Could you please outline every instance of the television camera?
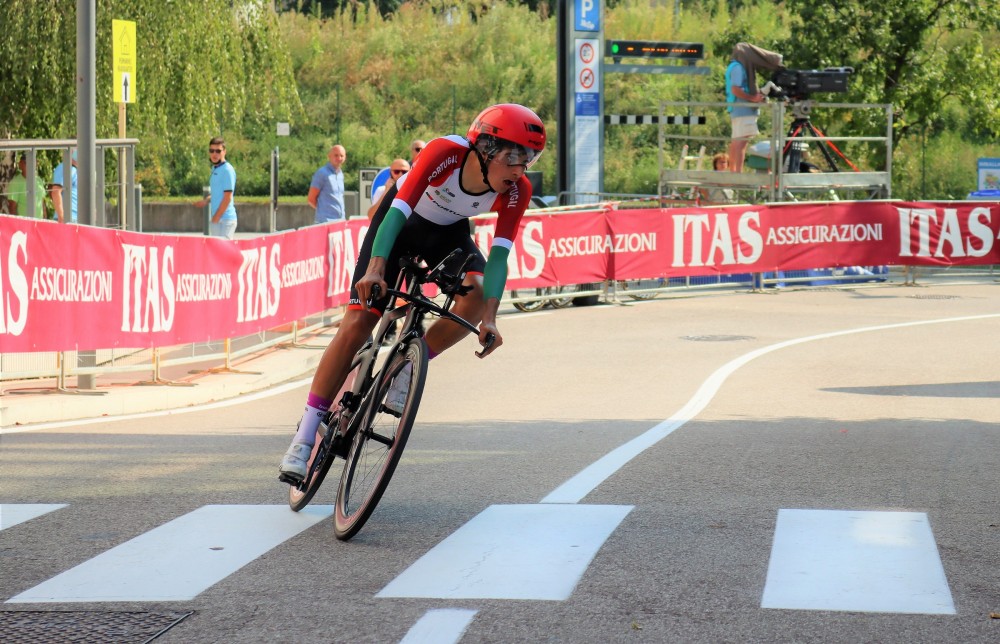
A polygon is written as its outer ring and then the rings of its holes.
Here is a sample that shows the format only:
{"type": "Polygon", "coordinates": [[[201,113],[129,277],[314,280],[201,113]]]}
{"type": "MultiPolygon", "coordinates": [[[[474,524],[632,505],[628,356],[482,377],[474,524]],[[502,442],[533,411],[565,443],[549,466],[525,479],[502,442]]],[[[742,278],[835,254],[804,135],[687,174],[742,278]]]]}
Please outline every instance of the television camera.
{"type": "Polygon", "coordinates": [[[810,121],[812,102],[809,98],[814,92],[847,92],[849,75],[855,71],[850,67],[830,67],[823,70],[800,70],[780,68],[773,74],[772,79],[761,88],[761,92],[767,97],[790,102],[794,119],[787,135],[788,143],[784,146],[783,157],[787,172],[805,172],[804,154],[807,147],[805,142],[798,140],[804,136],[811,136],[822,140],[819,149],[832,173],[840,170],[828,147],[833,147],[810,121]]]}
{"type": "Polygon", "coordinates": [[[781,68],[774,73],[771,79],[761,90],[766,96],[780,100],[800,101],[808,99],[812,93],[821,92],[847,92],[849,75],[855,71],[850,67],[829,67],[822,70],[801,70],[781,68]]]}

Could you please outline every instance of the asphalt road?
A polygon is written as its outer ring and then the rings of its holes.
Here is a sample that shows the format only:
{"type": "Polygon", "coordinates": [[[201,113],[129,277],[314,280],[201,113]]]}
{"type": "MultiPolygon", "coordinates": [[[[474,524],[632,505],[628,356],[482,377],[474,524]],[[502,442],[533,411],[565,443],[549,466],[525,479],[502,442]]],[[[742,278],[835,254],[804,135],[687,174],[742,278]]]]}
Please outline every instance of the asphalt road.
{"type": "MultiPolygon", "coordinates": [[[[187,615],[155,642],[996,642],[1000,636],[1000,518],[997,452],[1000,380],[995,344],[1000,312],[1000,287],[990,284],[720,294],[504,316],[500,323],[506,344],[486,361],[474,357],[472,340],[434,359],[416,428],[385,498],[361,533],[349,544],[336,541],[328,517],[270,546],[187,599],[23,602],[16,597],[191,513],[286,504],[287,488],[276,481],[276,469],[304,402],[306,385],[275,396],[207,411],[0,435],[0,502],[7,513],[16,504],[66,504],[0,532],[0,641],[14,642],[31,628],[63,629],[98,633],[115,616],[187,615]],[[484,530],[483,521],[496,511],[508,517],[484,530]],[[789,561],[798,566],[792,579],[778,575],[789,561]],[[410,595],[385,592],[409,580],[410,595]],[[69,615],[77,626],[58,626],[69,615]]],[[[182,573],[155,560],[185,539],[175,535],[130,564],[161,589],[182,573]]],[[[332,480],[312,503],[318,510],[334,502],[332,480]]],[[[105,632],[91,641],[145,641],[105,632]]],[[[117,574],[95,566],[93,585],[117,574]]]]}

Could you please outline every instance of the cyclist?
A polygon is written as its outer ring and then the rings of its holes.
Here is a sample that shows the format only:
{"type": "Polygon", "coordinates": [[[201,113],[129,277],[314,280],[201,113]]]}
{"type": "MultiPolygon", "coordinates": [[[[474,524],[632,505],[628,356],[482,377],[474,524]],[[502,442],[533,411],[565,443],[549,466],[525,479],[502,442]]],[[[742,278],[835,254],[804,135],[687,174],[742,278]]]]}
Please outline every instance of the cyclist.
{"type": "MultiPolygon", "coordinates": [[[[353,357],[370,336],[389,300],[385,296],[366,307],[374,285],[378,285],[384,295],[397,278],[399,256],[417,254],[433,267],[457,247],[472,255],[465,283],[474,290],[455,299],[454,313],[479,326],[479,343],[485,347],[489,333],[495,337],[494,343],[481,352],[483,358],[503,343],[495,321],[507,276],[507,259],[522,216],[531,199],[532,187],[525,173],[545,148],[546,132],[543,123],[532,110],[517,104],[498,104],[485,109],[475,119],[465,137],[450,135],[432,140],[425,146],[410,171],[392,186],[382,200],[360,250],[347,311],[335,337],[328,346],[315,372],[305,409],[292,442],[279,467],[279,478],[289,483],[303,480],[319,425],[347,377],[353,357]],[[468,219],[476,214],[497,212],[496,230],[487,260],[471,238],[468,219]]],[[[438,320],[426,331],[425,340],[431,358],[460,341],[468,332],[452,321],[438,320]]],[[[390,391],[387,404],[393,406],[394,394],[390,391]]]]}

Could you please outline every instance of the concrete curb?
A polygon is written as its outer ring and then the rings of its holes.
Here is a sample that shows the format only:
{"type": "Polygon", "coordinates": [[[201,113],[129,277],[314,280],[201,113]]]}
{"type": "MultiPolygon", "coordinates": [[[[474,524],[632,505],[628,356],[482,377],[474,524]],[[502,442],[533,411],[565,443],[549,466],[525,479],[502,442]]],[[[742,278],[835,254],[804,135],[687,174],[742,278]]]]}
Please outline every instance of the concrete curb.
{"type": "Polygon", "coordinates": [[[126,383],[120,374],[100,380],[94,393],[67,393],[37,384],[19,383],[6,386],[0,399],[0,430],[37,424],[116,416],[189,407],[234,398],[298,379],[308,379],[316,368],[323,353],[326,338],[317,338],[307,344],[294,347],[271,348],[250,356],[232,367],[230,372],[210,371],[199,372],[176,382],[181,384],[137,384],[135,380],[126,383]]]}

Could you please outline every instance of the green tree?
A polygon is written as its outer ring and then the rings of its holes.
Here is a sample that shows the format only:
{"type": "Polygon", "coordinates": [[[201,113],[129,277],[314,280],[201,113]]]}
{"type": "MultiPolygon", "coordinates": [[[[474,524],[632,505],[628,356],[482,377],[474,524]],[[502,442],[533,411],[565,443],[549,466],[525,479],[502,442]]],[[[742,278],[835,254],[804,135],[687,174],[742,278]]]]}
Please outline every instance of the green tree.
{"type": "Polygon", "coordinates": [[[833,4],[824,0],[788,0],[787,8],[794,16],[788,38],[778,45],[791,67],[853,66],[855,72],[851,81],[851,98],[860,101],[893,104],[896,112],[895,127],[899,136],[939,129],[951,119],[954,126],[1000,138],[1000,95],[996,91],[995,74],[1000,65],[997,31],[1000,26],[1000,4],[993,2],[971,2],[966,0],[845,0],[833,4]]]}
{"type": "MultiPolygon", "coordinates": [[[[269,0],[235,0],[225,3],[168,2],[161,0],[97,0],[96,27],[97,137],[117,138],[118,108],[112,97],[112,19],[135,21],[137,33],[137,102],[128,106],[127,135],[141,140],[138,152],[139,177],[148,193],[165,193],[168,187],[195,190],[205,181],[205,148],[210,137],[219,133],[231,137],[230,156],[238,165],[243,132],[280,120],[294,121],[302,115],[289,58],[278,29],[277,17],[269,0]]],[[[0,137],[33,138],[74,138],[76,129],[76,22],[75,3],[52,3],[29,0],[6,0],[0,19],[0,121],[0,137]]]]}

